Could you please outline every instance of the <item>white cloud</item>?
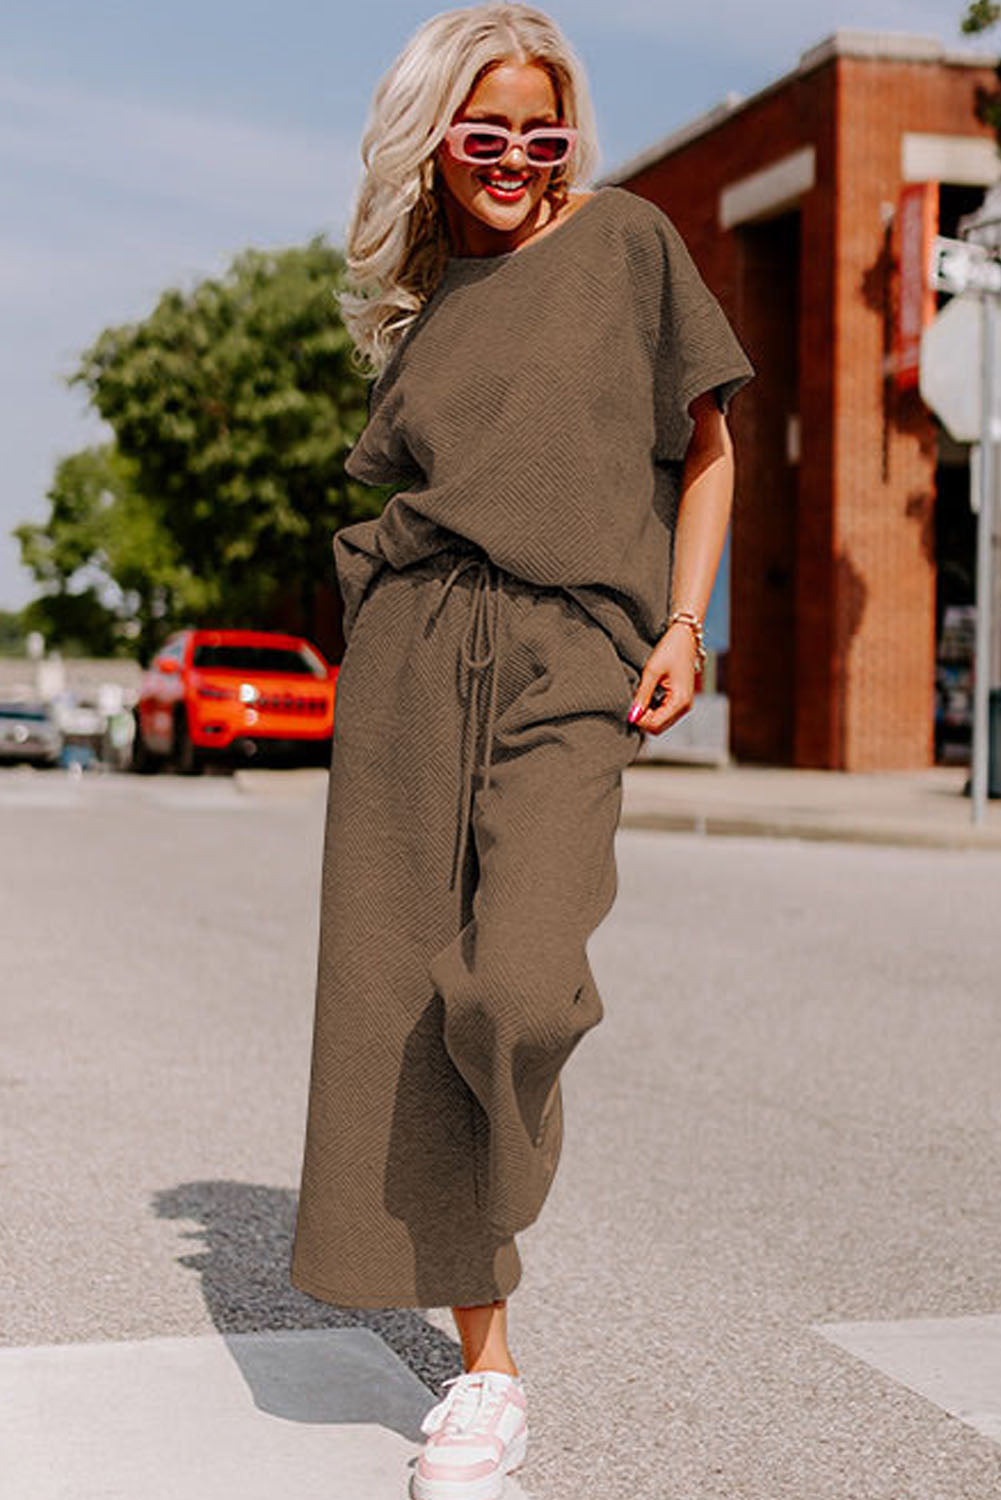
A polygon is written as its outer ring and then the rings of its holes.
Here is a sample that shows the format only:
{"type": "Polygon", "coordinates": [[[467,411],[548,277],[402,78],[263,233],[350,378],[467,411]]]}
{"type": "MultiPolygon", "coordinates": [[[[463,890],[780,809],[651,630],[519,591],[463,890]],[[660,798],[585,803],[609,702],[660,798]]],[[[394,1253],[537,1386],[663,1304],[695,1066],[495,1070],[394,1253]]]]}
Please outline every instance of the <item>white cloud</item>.
{"type": "Polygon", "coordinates": [[[16,607],[31,597],[32,585],[19,568],[11,526],[44,513],[44,493],[57,456],[100,438],[102,426],[82,408],[82,393],[66,391],[60,381],[103,327],[144,316],[164,288],[218,273],[248,244],[267,246],[297,243],[324,229],[339,244],[361,166],[355,140],[225,118],[0,76],[0,170],[5,180],[0,236],[0,313],[3,329],[3,367],[0,371],[0,448],[5,458],[0,486],[0,607],[16,607]]]}
{"type": "Polygon", "coordinates": [[[42,85],[0,75],[0,160],[9,166],[47,169],[72,178],[77,185],[113,187],[154,202],[236,214],[259,211],[264,202],[276,216],[324,220],[331,205],[344,201],[360,169],[355,145],[304,130],[263,125],[99,95],[62,86],[42,85]]]}

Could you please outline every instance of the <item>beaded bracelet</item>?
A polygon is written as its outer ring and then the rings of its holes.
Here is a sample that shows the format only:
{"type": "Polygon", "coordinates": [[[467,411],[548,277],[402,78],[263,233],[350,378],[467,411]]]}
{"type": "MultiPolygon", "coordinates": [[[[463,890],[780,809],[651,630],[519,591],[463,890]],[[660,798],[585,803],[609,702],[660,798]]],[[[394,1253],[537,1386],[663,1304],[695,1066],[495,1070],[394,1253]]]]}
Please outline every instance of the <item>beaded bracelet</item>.
{"type": "Polygon", "coordinates": [[[707,656],[703,634],[703,624],[697,614],[689,610],[677,610],[670,614],[667,624],[669,628],[673,623],[678,622],[686,624],[691,630],[695,638],[696,646],[696,658],[697,670],[701,671],[705,664],[707,656]]]}

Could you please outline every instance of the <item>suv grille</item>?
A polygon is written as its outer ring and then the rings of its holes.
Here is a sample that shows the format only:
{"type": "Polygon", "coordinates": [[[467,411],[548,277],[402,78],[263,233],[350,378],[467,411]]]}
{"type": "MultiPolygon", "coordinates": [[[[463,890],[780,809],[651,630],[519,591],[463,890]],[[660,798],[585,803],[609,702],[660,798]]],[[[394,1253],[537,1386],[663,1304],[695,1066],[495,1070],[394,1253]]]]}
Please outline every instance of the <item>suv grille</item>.
{"type": "Polygon", "coordinates": [[[322,697],[310,697],[287,694],[262,694],[255,701],[253,706],[260,711],[307,715],[323,715],[327,709],[327,700],[322,697]]]}

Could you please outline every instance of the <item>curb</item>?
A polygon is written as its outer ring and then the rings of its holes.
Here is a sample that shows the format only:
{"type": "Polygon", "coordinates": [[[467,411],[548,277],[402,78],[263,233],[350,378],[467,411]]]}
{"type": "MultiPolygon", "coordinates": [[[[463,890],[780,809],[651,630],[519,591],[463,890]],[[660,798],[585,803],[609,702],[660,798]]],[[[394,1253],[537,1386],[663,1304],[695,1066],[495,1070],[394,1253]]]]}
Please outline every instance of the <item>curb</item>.
{"type": "Polygon", "coordinates": [[[931,830],[906,826],[822,823],[778,817],[690,812],[636,811],[622,814],[619,827],[666,832],[684,832],[715,836],[749,836],[905,847],[1001,851],[1001,830],[931,830]]]}
{"type": "MultiPolygon", "coordinates": [[[[977,829],[972,826],[927,827],[913,821],[888,822],[854,821],[843,813],[831,819],[785,814],[780,811],[706,811],[697,809],[623,808],[619,828],[716,836],[756,837],[934,849],[1001,851],[1001,827],[990,826],[977,829]]],[[[238,768],[232,776],[236,789],[242,796],[283,801],[320,793],[328,774],[323,768],[305,767],[278,776],[259,768],[238,768]]]]}

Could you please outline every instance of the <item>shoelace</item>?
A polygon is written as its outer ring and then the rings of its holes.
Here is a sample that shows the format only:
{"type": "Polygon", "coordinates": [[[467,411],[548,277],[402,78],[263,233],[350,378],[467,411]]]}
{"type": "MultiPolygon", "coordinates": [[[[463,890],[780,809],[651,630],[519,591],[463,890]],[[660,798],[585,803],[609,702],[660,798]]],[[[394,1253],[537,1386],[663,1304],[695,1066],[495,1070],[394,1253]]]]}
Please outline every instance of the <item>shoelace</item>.
{"type": "Polygon", "coordinates": [[[444,1382],[445,1387],[452,1386],[449,1394],[431,1408],[422,1421],[420,1430],[429,1434],[437,1432],[473,1432],[480,1421],[488,1421],[495,1407],[503,1398],[503,1383],[491,1381],[490,1371],[482,1372],[465,1372],[444,1382]]]}

